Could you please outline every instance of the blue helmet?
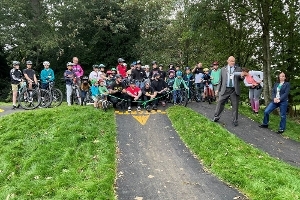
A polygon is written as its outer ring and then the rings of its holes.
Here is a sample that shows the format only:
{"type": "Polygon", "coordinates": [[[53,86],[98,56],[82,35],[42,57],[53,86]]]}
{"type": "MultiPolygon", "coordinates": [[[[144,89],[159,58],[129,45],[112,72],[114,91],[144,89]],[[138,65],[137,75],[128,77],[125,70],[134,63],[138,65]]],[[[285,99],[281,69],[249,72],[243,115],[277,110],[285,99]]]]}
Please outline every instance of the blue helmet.
{"type": "Polygon", "coordinates": [[[176,74],[176,76],[182,76],[182,72],[181,71],[177,71],[176,74]]]}

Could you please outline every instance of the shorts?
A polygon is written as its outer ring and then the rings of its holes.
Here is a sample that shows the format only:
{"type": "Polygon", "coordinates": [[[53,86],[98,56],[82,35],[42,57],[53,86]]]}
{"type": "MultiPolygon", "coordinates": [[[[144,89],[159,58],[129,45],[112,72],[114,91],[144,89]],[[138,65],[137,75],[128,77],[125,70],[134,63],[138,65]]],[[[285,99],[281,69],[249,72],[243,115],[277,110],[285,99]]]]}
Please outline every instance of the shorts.
{"type": "Polygon", "coordinates": [[[19,84],[11,84],[12,90],[13,91],[18,91],[18,88],[19,84]]]}
{"type": "Polygon", "coordinates": [[[99,96],[92,96],[93,101],[95,102],[99,101],[99,96]]]}

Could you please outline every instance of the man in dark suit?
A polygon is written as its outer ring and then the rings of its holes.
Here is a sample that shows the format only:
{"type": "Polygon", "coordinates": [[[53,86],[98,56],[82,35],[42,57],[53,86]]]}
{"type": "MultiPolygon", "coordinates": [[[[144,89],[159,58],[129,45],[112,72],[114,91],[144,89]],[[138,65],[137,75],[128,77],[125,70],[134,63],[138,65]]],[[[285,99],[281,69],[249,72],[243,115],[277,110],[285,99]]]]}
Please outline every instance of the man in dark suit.
{"type": "Polygon", "coordinates": [[[235,65],[235,58],[232,56],[230,56],[227,61],[228,64],[221,69],[220,77],[218,86],[216,91],[216,95],[219,95],[219,99],[217,104],[213,121],[216,122],[220,119],[220,116],[224,108],[226,102],[230,97],[232,109],[232,118],[233,118],[232,122],[234,126],[238,126],[238,110],[240,95],[240,83],[244,78],[244,74],[242,73],[239,75],[235,75],[234,72],[242,72],[241,68],[235,65]]]}

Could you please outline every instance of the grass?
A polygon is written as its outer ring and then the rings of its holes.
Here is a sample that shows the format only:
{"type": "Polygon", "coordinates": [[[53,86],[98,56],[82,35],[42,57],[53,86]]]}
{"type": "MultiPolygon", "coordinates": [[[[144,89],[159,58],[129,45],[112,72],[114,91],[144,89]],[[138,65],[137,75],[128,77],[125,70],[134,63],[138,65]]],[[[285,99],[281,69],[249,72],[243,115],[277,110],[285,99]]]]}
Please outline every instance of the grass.
{"type": "Polygon", "coordinates": [[[0,118],[0,199],[111,199],[115,199],[114,184],[116,169],[116,126],[113,111],[104,112],[89,106],[85,107],[75,106],[70,107],[66,106],[61,106],[57,108],[45,109],[16,113],[0,118]]]}
{"type": "MultiPolygon", "coordinates": [[[[287,120],[286,129],[283,135],[286,137],[296,141],[300,142],[300,131],[299,133],[300,128],[300,124],[293,120],[292,118],[288,117],[287,116],[287,120]]],[[[239,108],[239,113],[240,113],[257,122],[261,124],[263,120],[263,115],[264,109],[260,109],[259,111],[259,115],[258,116],[253,114],[250,107],[245,105],[241,105],[239,108]]],[[[274,131],[277,132],[278,128],[279,128],[280,118],[279,116],[274,114],[275,113],[271,113],[270,116],[269,128],[274,131]]]]}
{"type": "Polygon", "coordinates": [[[234,135],[230,133],[221,126],[217,125],[201,115],[188,108],[175,106],[167,109],[168,115],[174,127],[184,142],[198,157],[203,163],[206,168],[221,179],[233,186],[237,188],[251,199],[256,200],[272,200],[276,199],[281,200],[300,199],[300,169],[287,164],[271,157],[241,140],[234,135]]]}

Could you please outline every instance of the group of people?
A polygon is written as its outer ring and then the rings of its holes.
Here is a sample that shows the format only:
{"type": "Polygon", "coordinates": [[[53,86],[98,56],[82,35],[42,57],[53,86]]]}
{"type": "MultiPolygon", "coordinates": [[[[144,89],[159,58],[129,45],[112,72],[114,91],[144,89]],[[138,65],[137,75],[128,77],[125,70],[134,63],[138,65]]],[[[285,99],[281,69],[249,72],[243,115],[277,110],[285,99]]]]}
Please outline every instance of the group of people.
{"type": "MultiPolygon", "coordinates": [[[[257,115],[260,106],[259,101],[263,86],[263,73],[260,71],[251,71],[246,68],[241,68],[235,64],[235,58],[231,55],[227,61],[227,65],[219,69],[218,61],[213,62],[210,68],[203,68],[202,63],[198,63],[193,68],[187,67],[183,70],[178,66],[170,64],[167,70],[163,70],[163,66],[154,61],[149,65],[142,65],[141,61],[133,62],[128,70],[124,59],[119,57],[117,67],[106,70],[105,64],[93,65],[93,69],[88,76],[84,76],[84,72],[78,61],[78,57],[73,57],[72,62],[67,62],[67,69],[64,73],[68,105],[71,105],[72,86],[77,85],[80,90],[80,101],[81,105],[88,92],[90,92],[94,103],[94,107],[97,108],[99,101],[108,100],[112,103],[115,109],[118,105],[124,108],[126,101],[128,111],[131,111],[133,103],[135,103],[139,112],[143,104],[147,111],[156,110],[160,101],[163,107],[166,105],[166,98],[168,93],[172,92],[173,103],[176,105],[180,89],[184,89],[188,90],[195,86],[195,91],[202,99],[196,99],[198,102],[206,98],[208,88],[212,91],[217,103],[213,120],[215,122],[219,121],[221,114],[224,109],[225,104],[230,98],[232,109],[232,122],[234,126],[238,126],[238,109],[241,90],[240,87],[240,82],[244,82],[245,86],[249,88],[249,99],[253,112],[257,115]]],[[[275,85],[272,91],[272,100],[265,110],[263,123],[259,127],[267,129],[269,121],[269,114],[279,106],[281,120],[278,133],[283,133],[286,128],[286,116],[290,86],[286,79],[285,75],[282,71],[279,76],[278,81],[275,85]]],[[[17,108],[17,91],[22,79],[26,80],[29,89],[32,89],[32,84],[37,84],[37,80],[35,72],[32,68],[32,61],[26,61],[26,68],[22,72],[19,68],[20,63],[17,61],[13,61],[13,68],[10,72],[11,77],[12,91],[13,109],[17,108]]],[[[50,81],[55,79],[54,73],[50,66],[49,61],[43,62],[44,68],[41,72],[40,76],[42,88],[46,89],[50,81]]]]}

